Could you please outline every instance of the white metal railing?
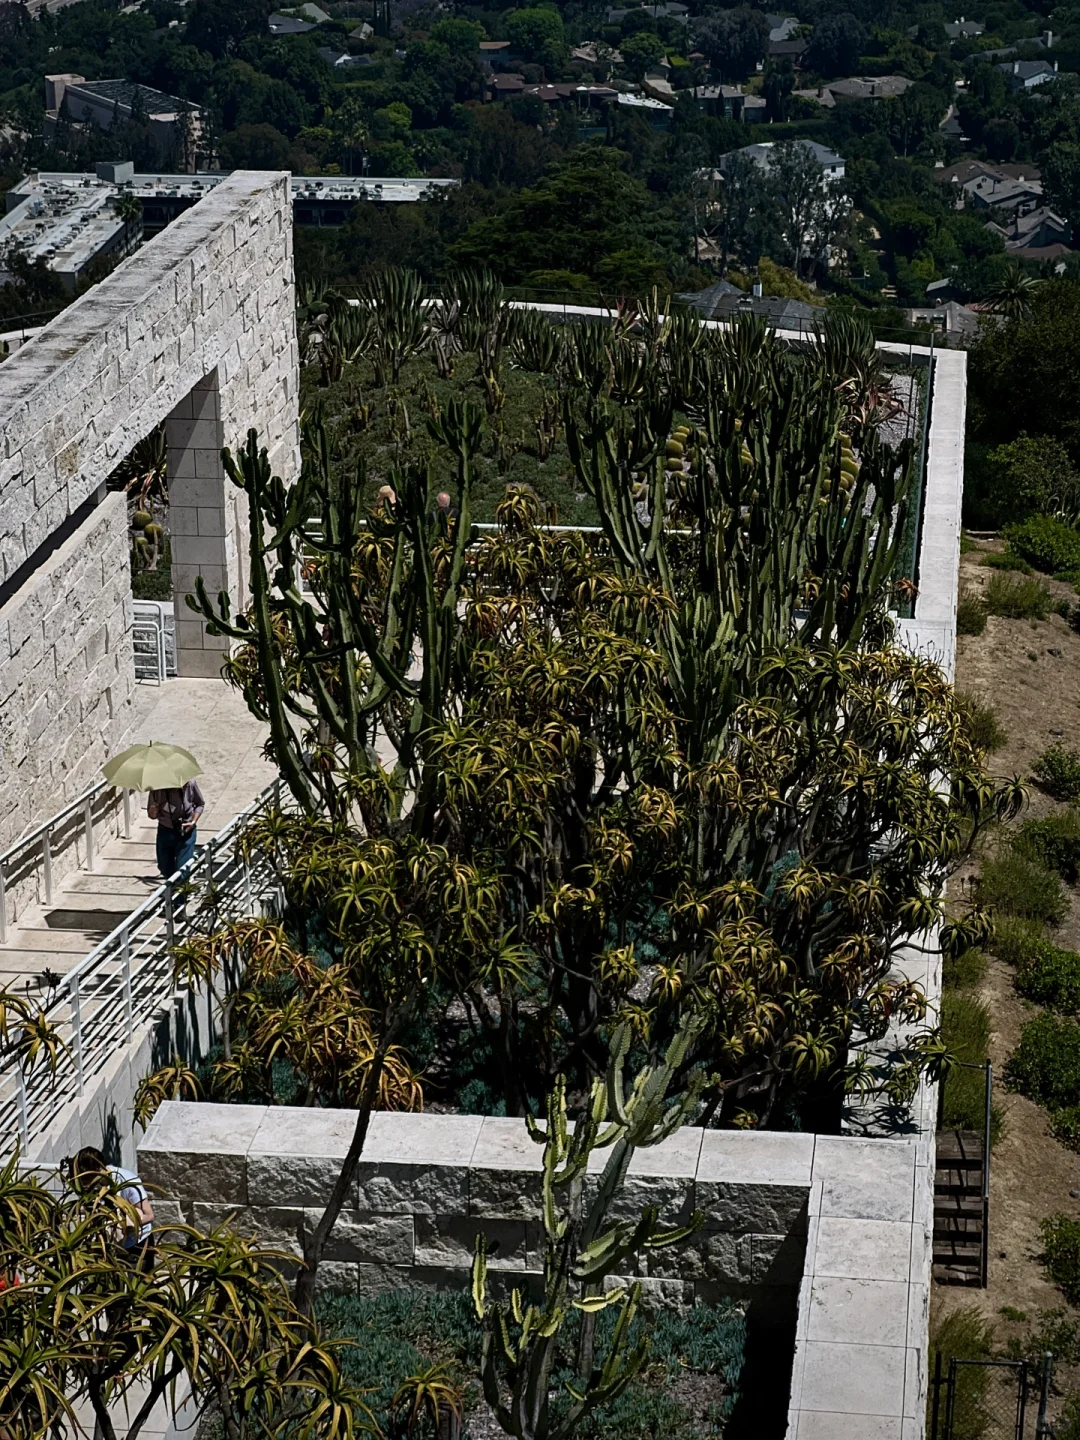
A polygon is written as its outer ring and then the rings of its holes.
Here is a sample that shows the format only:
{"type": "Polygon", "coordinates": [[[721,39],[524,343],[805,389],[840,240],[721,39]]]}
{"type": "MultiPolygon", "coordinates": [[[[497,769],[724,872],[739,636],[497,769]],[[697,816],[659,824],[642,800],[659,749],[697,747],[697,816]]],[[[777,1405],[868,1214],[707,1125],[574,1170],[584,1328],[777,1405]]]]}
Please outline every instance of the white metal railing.
{"type": "Polygon", "coordinates": [[[175,994],[171,948],[194,932],[200,914],[201,900],[212,890],[215,905],[241,913],[252,914],[258,901],[272,891],[272,872],[265,862],[246,863],[237,842],[257,815],[281,802],[281,782],[278,778],[180,869],[160,886],[50,990],[41,1008],[63,1042],[55,1072],[42,1062],[27,1070],[11,1055],[0,1063],[0,1158],[10,1154],[18,1142],[25,1151],[68,1102],[82,1096],[88,1083],[141,1031],[155,1022],[175,994]]]}
{"type": "MultiPolygon", "coordinates": [[[[51,904],[53,896],[53,840],[57,833],[68,829],[74,817],[80,816],[85,849],[85,863],[88,871],[94,871],[94,805],[105,792],[114,788],[103,779],[99,779],[66,806],[19,839],[0,856],[0,944],[6,943],[8,930],[8,886],[11,878],[40,864],[43,878],[44,904],[51,904]]],[[[123,792],[124,836],[130,838],[131,819],[129,790],[123,792]]]]}
{"type": "Polygon", "coordinates": [[[134,600],[133,607],[132,635],[136,680],[145,683],[162,684],[175,669],[168,664],[169,617],[161,602],[134,600]]]}

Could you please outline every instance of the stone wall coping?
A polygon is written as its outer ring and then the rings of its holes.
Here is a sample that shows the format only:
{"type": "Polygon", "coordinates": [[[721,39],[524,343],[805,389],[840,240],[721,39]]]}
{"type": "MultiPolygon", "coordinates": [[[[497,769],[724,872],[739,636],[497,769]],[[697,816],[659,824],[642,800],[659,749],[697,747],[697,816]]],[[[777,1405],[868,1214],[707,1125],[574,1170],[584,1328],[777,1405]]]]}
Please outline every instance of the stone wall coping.
{"type": "MultiPolygon", "coordinates": [[[[629,1175],[712,1184],[795,1187],[809,1191],[816,1182],[821,1188],[821,1213],[833,1217],[914,1222],[916,1147],[909,1138],[876,1139],[766,1131],[705,1131],[687,1125],[658,1145],[636,1151],[629,1175]]],[[[344,1158],[352,1136],[356,1112],[342,1109],[223,1105],[168,1100],[160,1106],[137,1149],[152,1168],[156,1155],[259,1157],[280,1155],[333,1160],[344,1158]]],[[[531,1138],[524,1119],[379,1111],[372,1116],[361,1162],[365,1166],[509,1171],[540,1175],[544,1147],[531,1138]]],[[[589,1167],[593,1174],[602,1172],[611,1151],[599,1151],[589,1167]]]]}

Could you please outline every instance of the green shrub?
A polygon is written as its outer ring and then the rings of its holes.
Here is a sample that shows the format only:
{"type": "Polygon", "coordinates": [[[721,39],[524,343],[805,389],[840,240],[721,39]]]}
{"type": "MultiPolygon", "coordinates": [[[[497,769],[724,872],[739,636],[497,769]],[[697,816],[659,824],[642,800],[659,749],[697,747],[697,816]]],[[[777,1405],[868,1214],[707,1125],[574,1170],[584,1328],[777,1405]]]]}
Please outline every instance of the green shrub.
{"type": "MultiPolygon", "coordinates": [[[[633,1321],[632,1344],[648,1333],[651,1343],[648,1368],[615,1400],[598,1408],[578,1430],[579,1440],[596,1440],[609,1435],[646,1440],[662,1434],[666,1440],[696,1440],[697,1436],[717,1432],[737,1396],[746,1340],[746,1320],[739,1305],[724,1299],[714,1305],[700,1305],[684,1316],[662,1312],[633,1321]],[[716,1377],[715,1427],[690,1412],[682,1400],[671,1393],[676,1380],[687,1375],[716,1377]]],[[[477,1373],[480,1361],[480,1335],[468,1293],[428,1294],[399,1290],[368,1299],[350,1295],[326,1295],[317,1300],[317,1312],[326,1336],[355,1342],[338,1352],[346,1378],[370,1390],[367,1399],[385,1434],[395,1434],[389,1411],[394,1392],[406,1377],[434,1363],[443,1363],[461,1379],[477,1373]]],[[[573,1377],[571,1368],[580,1317],[573,1315],[567,1321],[551,1386],[561,1407],[573,1377]]],[[[615,1317],[609,1312],[598,1317],[597,1346],[600,1351],[610,1338],[615,1317]]],[[[476,1392],[473,1388],[466,1398],[466,1428],[476,1392]]]]}
{"type": "Polygon", "coordinates": [[[978,949],[970,949],[955,957],[945,955],[942,972],[943,986],[947,989],[972,989],[981,983],[985,975],[988,963],[986,955],[978,949]]]}
{"type": "Polygon", "coordinates": [[[1052,1134],[1067,1148],[1074,1151],[1080,1151],[1080,1105],[1071,1105],[1052,1111],[1050,1127],[1052,1134]]]}
{"type": "Polygon", "coordinates": [[[1031,619],[1044,620],[1050,611],[1052,604],[1052,597],[1044,584],[1031,577],[1014,577],[998,573],[992,576],[984,594],[984,602],[988,614],[1014,619],[1031,619]]]}
{"type": "Polygon", "coordinates": [[[1046,941],[1041,941],[1037,951],[1018,970],[1015,987],[1025,997],[1054,1010],[1074,1014],[1080,1010],[1080,955],[1073,951],[1056,947],[1046,941]]]}
{"type": "Polygon", "coordinates": [[[1028,819],[1018,828],[1015,844],[1019,852],[1040,861],[1060,875],[1065,882],[1073,886],[1080,877],[1080,810],[1071,809],[1066,812],[1039,819],[1028,819]]]}
{"type": "Polygon", "coordinates": [[[1060,1416],[1054,1426],[1053,1431],[1054,1440],[1080,1440],[1080,1394],[1074,1393],[1067,1397],[1060,1416]]]}
{"type": "Polygon", "coordinates": [[[965,591],[960,596],[957,607],[957,635],[981,635],[986,627],[987,609],[981,598],[973,592],[965,591]]]}
{"type": "Polygon", "coordinates": [[[1066,893],[1058,876],[1039,861],[1028,856],[1010,846],[983,861],[977,888],[981,901],[998,913],[1057,925],[1064,917],[1068,905],[1066,893]]]}
{"type": "Polygon", "coordinates": [[[1026,575],[1032,574],[1032,566],[1008,549],[1002,552],[989,552],[981,562],[984,567],[1000,571],[1015,572],[1026,575]]]}
{"type": "Polygon", "coordinates": [[[1080,533],[1069,524],[1049,514],[1032,516],[1019,524],[1007,527],[1004,533],[1011,550],[1040,571],[1053,575],[1072,575],[1080,571],[1080,533]]]}
{"type": "Polygon", "coordinates": [[[1044,1012],[1025,1024],[1017,1048],[1006,1064],[1005,1077],[1010,1087],[1054,1111],[1075,1105],[1080,1092],[1080,1025],[1074,1020],[1044,1012]]]}
{"type": "Polygon", "coordinates": [[[996,920],[992,945],[993,952],[1006,963],[1019,967],[1035,954],[1038,947],[1044,940],[1043,927],[1041,923],[1012,916],[1002,916],[996,920]]]}
{"type": "MultiPolygon", "coordinates": [[[[989,1008],[972,994],[956,989],[943,990],[939,1015],[942,1037],[956,1057],[967,1066],[982,1066],[988,1056],[991,1022],[989,1008]]],[[[943,1128],[981,1131],[985,1123],[985,1073],[979,1069],[954,1068],[945,1079],[941,1118],[943,1128]]],[[[991,1143],[996,1144],[1002,1133],[1003,1123],[1001,1114],[995,1106],[991,1115],[991,1143]]]]}
{"type": "Polygon", "coordinates": [[[1002,727],[992,704],[969,692],[957,691],[956,698],[964,716],[966,729],[973,745],[985,756],[1008,743],[1008,736],[1002,727]]]}
{"type": "MultiPolygon", "coordinates": [[[[935,1372],[937,1355],[941,1356],[942,1371],[947,1372],[950,1359],[977,1361],[991,1358],[993,1345],[993,1328],[975,1307],[963,1307],[953,1311],[931,1327],[928,1368],[931,1375],[935,1372]]],[[[991,1371],[980,1365],[960,1365],[957,1371],[956,1389],[953,1398],[953,1440],[983,1440],[991,1419],[985,1401],[991,1371]]],[[[928,1399],[928,1417],[933,1398],[932,1394],[928,1399]]]]}
{"type": "Polygon", "coordinates": [[[1059,1213],[1042,1220],[1040,1227],[1044,1250],[1043,1259],[1045,1268],[1052,1281],[1059,1286],[1068,1302],[1073,1305],[1080,1304],[1080,1221],[1059,1213]]]}
{"type": "Polygon", "coordinates": [[[1033,778],[1042,790],[1058,801],[1069,801],[1080,798],[1080,754],[1058,741],[1042,753],[1033,766],[1033,778]]]}
{"type": "Polygon", "coordinates": [[[980,447],[969,447],[972,493],[970,498],[965,485],[965,514],[971,514],[971,524],[997,526],[1076,502],[1078,479],[1066,447],[1058,440],[1045,435],[1023,436],[984,452],[980,447]]]}

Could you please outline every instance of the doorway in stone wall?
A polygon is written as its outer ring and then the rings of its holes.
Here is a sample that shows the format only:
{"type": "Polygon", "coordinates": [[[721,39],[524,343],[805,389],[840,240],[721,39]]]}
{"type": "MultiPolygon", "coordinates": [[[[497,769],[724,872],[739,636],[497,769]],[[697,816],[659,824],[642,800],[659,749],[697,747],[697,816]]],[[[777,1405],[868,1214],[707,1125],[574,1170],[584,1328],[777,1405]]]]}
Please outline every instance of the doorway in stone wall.
{"type": "Polygon", "coordinates": [[[132,637],[136,677],[141,682],[160,683],[176,673],[175,618],[173,612],[172,545],[169,521],[166,430],[164,421],[140,441],[108,477],[108,488],[126,493],[133,611],[132,637]]]}

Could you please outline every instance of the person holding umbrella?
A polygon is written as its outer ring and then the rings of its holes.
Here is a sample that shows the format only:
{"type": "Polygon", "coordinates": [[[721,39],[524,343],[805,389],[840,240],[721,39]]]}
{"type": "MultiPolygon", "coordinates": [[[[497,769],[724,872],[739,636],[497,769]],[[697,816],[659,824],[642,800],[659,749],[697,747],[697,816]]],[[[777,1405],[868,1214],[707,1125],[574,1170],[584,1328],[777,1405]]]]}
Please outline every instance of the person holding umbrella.
{"type": "Polygon", "coordinates": [[[132,746],[108,762],[103,768],[104,777],[115,786],[148,792],[147,816],[157,822],[156,853],[157,865],[162,876],[167,879],[191,859],[196,846],[198,821],[205,807],[205,800],[195,778],[202,771],[191,752],[175,745],[152,742],[148,745],[132,746]]]}

